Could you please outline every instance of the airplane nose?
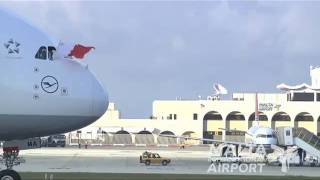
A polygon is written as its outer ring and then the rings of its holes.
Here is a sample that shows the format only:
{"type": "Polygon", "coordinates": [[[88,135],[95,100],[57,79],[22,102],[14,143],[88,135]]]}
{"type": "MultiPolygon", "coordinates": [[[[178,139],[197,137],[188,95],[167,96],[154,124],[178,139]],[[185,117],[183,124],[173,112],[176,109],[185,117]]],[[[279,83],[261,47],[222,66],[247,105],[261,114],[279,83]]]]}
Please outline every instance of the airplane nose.
{"type": "Polygon", "coordinates": [[[109,103],[108,97],[107,93],[102,86],[99,81],[97,81],[97,80],[93,82],[93,112],[94,116],[99,117],[101,117],[107,110],[109,103]]]}

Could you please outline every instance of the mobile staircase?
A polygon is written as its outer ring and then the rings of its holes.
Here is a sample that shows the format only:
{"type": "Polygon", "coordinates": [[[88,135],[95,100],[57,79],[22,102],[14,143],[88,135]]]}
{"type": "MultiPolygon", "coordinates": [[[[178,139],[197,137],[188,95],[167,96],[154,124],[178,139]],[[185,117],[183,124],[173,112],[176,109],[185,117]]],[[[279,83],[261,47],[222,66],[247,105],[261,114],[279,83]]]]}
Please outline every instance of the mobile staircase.
{"type": "Polygon", "coordinates": [[[302,149],[311,155],[320,159],[320,138],[311,132],[306,129],[301,127],[297,128],[289,127],[281,127],[277,128],[278,141],[279,145],[284,146],[294,146],[294,145],[302,149]]]}

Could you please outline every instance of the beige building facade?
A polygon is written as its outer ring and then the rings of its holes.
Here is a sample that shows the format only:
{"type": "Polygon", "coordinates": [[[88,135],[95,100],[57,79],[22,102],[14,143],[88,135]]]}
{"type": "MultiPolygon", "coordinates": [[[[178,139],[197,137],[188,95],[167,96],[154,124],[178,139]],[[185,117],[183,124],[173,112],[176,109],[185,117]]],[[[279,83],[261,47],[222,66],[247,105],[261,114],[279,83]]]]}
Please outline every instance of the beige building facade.
{"type": "MultiPolygon", "coordinates": [[[[153,116],[147,119],[121,119],[119,110],[116,109],[115,104],[111,103],[109,108],[105,115],[89,127],[98,129],[100,128],[106,132],[115,133],[119,131],[126,131],[129,133],[138,133],[142,131],[149,131],[151,134],[154,129],[159,129],[161,133],[165,132],[169,134],[179,135],[187,135],[194,134],[192,136],[222,139],[226,133],[223,129],[239,130],[246,131],[252,126],[254,120],[255,108],[255,93],[234,93],[232,100],[157,100],[153,102],[153,116]]],[[[259,105],[259,125],[274,128],[281,126],[304,127],[315,134],[320,135],[320,102],[316,101],[290,101],[287,94],[270,94],[258,93],[259,105]]]]}
{"type": "MultiPolygon", "coordinates": [[[[91,136],[94,131],[103,132],[110,135],[110,139],[109,143],[115,143],[115,135],[126,136],[126,141],[121,141],[127,143],[140,143],[144,144],[142,140],[137,139],[136,136],[144,136],[147,142],[157,144],[162,143],[182,143],[176,140],[170,140],[157,136],[155,131],[165,134],[170,134],[180,136],[191,136],[215,139],[224,139],[228,140],[228,137],[240,137],[240,141],[244,141],[244,133],[238,132],[232,132],[227,130],[237,130],[246,131],[253,125],[255,118],[256,93],[233,93],[231,99],[227,100],[221,99],[219,94],[205,99],[185,100],[154,100],[152,107],[152,117],[145,119],[125,119],[121,118],[120,113],[114,103],[110,103],[108,111],[97,121],[83,130],[91,129],[91,136]]],[[[312,81],[312,85],[303,84],[295,86],[290,86],[283,84],[277,86],[283,93],[257,93],[258,100],[259,122],[260,126],[270,127],[274,129],[281,126],[303,127],[319,136],[320,134],[320,68],[312,68],[311,66],[310,71],[312,81]]]]}

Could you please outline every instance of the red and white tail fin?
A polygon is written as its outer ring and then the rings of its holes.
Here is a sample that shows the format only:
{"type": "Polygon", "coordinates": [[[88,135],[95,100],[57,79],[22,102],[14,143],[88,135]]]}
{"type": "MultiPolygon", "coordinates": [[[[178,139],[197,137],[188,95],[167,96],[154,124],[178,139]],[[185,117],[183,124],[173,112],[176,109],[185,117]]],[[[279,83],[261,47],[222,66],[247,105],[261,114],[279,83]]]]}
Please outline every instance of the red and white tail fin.
{"type": "Polygon", "coordinates": [[[73,57],[79,59],[77,60],[83,59],[88,52],[93,49],[95,49],[95,47],[91,46],[84,46],[80,44],[66,43],[60,42],[58,45],[57,49],[57,53],[58,57],[65,58],[71,58],[73,57]]]}
{"type": "Polygon", "coordinates": [[[259,108],[258,105],[259,107],[258,100],[258,93],[256,93],[255,98],[255,121],[257,126],[259,126],[259,108]]]}

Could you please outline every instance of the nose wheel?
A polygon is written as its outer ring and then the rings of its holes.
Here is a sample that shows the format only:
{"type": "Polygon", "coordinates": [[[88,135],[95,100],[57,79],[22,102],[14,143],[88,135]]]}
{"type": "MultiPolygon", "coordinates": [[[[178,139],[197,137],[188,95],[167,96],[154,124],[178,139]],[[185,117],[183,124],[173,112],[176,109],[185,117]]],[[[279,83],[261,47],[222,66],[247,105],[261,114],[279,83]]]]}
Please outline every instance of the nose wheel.
{"type": "Polygon", "coordinates": [[[15,171],[14,170],[6,169],[7,170],[0,171],[0,180],[21,180],[21,178],[19,174],[15,171]]]}
{"type": "Polygon", "coordinates": [[[15,166],[25,162],[24,158],[18,157],[19,153],[19,151],[18,147],[5,147],[7,148],[3,148],[3,154],[0,158],[0,162],[6,166],[6,169],[1,171],[0,172],[0,180],[21,180],[21,178],[19,174],[16,171],[12,170],[13,166],[15,166]]]}

